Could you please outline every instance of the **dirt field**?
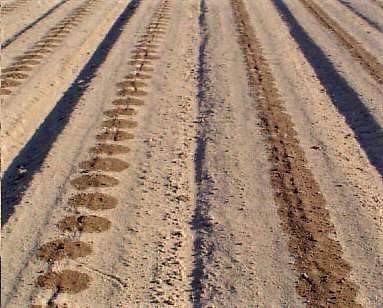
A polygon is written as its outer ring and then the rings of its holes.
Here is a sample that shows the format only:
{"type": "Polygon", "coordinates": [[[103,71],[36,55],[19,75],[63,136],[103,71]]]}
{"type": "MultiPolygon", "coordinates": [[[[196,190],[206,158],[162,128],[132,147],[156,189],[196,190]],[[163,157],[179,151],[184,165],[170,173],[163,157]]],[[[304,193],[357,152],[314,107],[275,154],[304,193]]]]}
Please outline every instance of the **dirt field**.
{"type": "Polygon", "coordinates": [[[2,45],[1,101],[2,171],[2,307],[383,307],[383,0],[377,0],[74,0],[4,0],[1,9],[2,45]]]}

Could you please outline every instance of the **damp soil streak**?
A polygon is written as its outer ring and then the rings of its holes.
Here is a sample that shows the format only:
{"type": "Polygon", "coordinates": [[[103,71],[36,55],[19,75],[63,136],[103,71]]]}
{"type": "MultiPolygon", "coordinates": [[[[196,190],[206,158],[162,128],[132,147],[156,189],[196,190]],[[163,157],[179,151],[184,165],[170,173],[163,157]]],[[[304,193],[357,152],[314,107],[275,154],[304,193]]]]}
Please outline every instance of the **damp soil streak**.
{"type": "Polygon", "coordinates": [[[299,274],[296,289],[300,296],[306,298],[308,306],[312,307],[327,306],[336,306],[359,307],[356,302],[357,288],[349,278],[351,268],[343,258],[342,248],[334,238],[335,231],[330,219],[325,200],[307,164],[303,149],[301,148],[291,119],[285,110],[261,46],[250,24],[250,20],[244,4],[239,0],[231,0],[234,18],[238,35],[238,41],[241,47],[247,70],[250,95],[254,98],[262,123],[262,127],[272,167],[271,172],[271,182],[283,229],[289,237],[288,244],[290,252],[294,258],[294,267],[299,274]]]}
{"type": "Polygon", "coordinates": [[[212,107],[207,96],[206,89],[208,78],[206,66],[206,50],[209,38],[206,17],[207,8],[205,0],[201,0],[200,5],[199,25],[200,33],[200,40],[198,60],[198,117],[200,120],[197,130],[197,134],[195,156],[194,160],[195,164],[194,168],[196,187],[196,203],[192,223],[192,228],[195,233],[195,237],[193,245],[194,255],[194,261],[192,273],[192,293],[193,307],[202,307],[204,303],[202,298],[204,287],[205,266],[208,256],[212,254],[213,246],[208,238],[212,228],[209,218],[209,205],[205,200],[204,196],[209,194],[210,190],[205,162],[205,156],[207,135],[209,131],[208,123],[205,119],[212,113],[212,107]]]}

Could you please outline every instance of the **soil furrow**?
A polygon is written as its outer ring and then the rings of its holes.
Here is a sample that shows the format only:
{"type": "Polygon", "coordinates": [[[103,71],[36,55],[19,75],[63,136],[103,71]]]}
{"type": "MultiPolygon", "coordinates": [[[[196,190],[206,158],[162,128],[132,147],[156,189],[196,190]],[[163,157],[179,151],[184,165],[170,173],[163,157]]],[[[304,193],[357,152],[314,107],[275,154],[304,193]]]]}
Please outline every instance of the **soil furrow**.
{"type": "Polygon", "coordinates": [[[381,64],[373,57],[381,47],[379,34],[367,20],[379,22],[380,10],[374,5],[364,7],[364,2],[301,0],[284,1],[220,0],[121,0],[114,2],[95,0],[45,0],[34,3],[29,0],[5,0],[11,13],[5,16],[8,34],[20,32],[6,40],[1,81],[4,147],[2,151],[2,306],[7,307],[336,307],[380,306],[381,296],[382,209],[383,141],[383,112],[378,103],[382,83],[381,64]]]}
{"type": "Polygon", "coordinates": [[[300,47],[303,53],[313,68],[316,74],[327,93],[338,110],[345,118],[347,123],[354,133],[357,140],[369,159],[371,163],[382,176],[383,172],[383,161],[381,153],[381,149],[383,146],[383,141],[381,137],[382,131],[381,126],[374,117],[373,113],[369,110],[359,95],[348,83],[322,49],[317,44],[314,39],[309,36],[289,9],[283,2],[273,0],[274,5],[288,26],[291,34],[300,47]]]}
{"type": "Polygon", "coordinates": [[[65,3],[69,0],[63,0],[58,3],[49,9],[43,14],[35,20],[26,26],[11,37],[8,38],[4,40],[1,44],[1,48],[4,49],[6,48],[20,36],[33,27],[45,18],[52,14],[54,12],[59,8],[65,3]]]}
{"type": "Polygon", "coordinates": [[[340,25],[327,14],[317,5],[313,1],[309,0],[299,0],[319,21],[324,27],[333,32],[342,44],[348,49],[355,59],[356,61],[360,63],[379,84],[383,84],[383,65],[370,53],[351,35],[344,30],[340,25]]]}
{"type": "Polygon", "coordinates": [[[65,38],[73,29],[85,16],[90,14],[92,8],[97,4],[98,0],[88,0],[76,8],[67,16],[46,32],[46,33],[39,41],[34,44],[20,56],[16,57],[14,62],[5,68],[6,72],[5,74],[1,74],[2,83],[1,84],[0,93],[5,96],[13,93],[18,87],[22,86],[22,82],[16,85],[12,85],[6,82],[6,81],[15,79],[22,80],[28,79],[29,75],[31,74],[28,68],[28,74],[19,73],[25,71],[24,66],[34,69],[43,62],[43,59],[53,52],[65,38]]]}
{"type": "Polygon", "coordinates": [[[309,307],[326,306],[359,306],[356,302],[357,287],[349,279],[350,267],[342,256],[342,248],[335,238],[335,232],[326,206],[327,204],[307,164],[304,152],[300,146],[294,127],[289,116],[286,112],[267,63],[263,55],[263,51],[250,24],[248,14],[242,0],[231,0],[238,33],[238,37],[248,69],[248,76],[250,91],[258,108],[266,140],[269,146],[269,158],[272,164],[271,175],[275,201],[279,207],[279,212],[283,227],[289,238],[289,249],[295,260],[294,265],[299,274],[299,279],[296,286],[297,292],[306,299],[309,307]]]}
{"type": "Polygon", "coordinates": [[[106,58],[109,52],[118,39],[122,32],[124,26],[128,23],[130,18],[135,12],[141,0],[133,0],[129,4],[119,16],[101,42],[98,47],[72,84],[57,103],[53,109],[47,116],[44,121],[23,148],[22,148],[4,173],[1,181],[2,187],[2,225],[6,222],[12,213],[14,206],[20,202],[23,193],[27,188],[34,175],[39,169],[57,137],[65,127],[69,120],[70,115],[86,90],[88,85],[94,77],[98,69],[106,58]],[[21,173],[20,168],[27,171],[21,173]],[[29,158],[34,157],[33,161],[29,158]]]}
{"type": "MultiPolygon", "coordinates": [[[[84,278],[82,283],[76,283],[67,279],[66,289],[62,287],[62,281],[66,278],[63,271],[59,272],[53,270],[53,262],[65,258],[74,259],[86,256],[92,253],[91,247],[86,244],[76,240],[82,232],[106,232],[112,223],[104,218],[92,215],[77,215],[66,217],[57,223],[57,227],[66,234],[71,233],[70,240],[54,240],[43,245],[39,250],[38,256],[44,259],[49,263],[48,272],[38,277],[38,285],[44,289],[51,289],[51,293],[45,301],[49,304],[55,304],[59,299],[61,293],[76,293],[89,287],[92,283],[90,277],[84,278]]],[[[79,163],[80,175],[72,179],[70,183],[77,191],[99,188],[107,192],[109,187],[117,186],[124,184],[112,177],[101,172],[122,172],[129,167],[128,163],[120,159],[97,156],[79,163]]],[[[161,302],[169,304],[182,300],[179,296],[178,291],[174,292],[174,282],[184,278],[182,263],[176,252],[182,247],[182,232],[178,231],[172,234],[171,244],[153,278],[154,281],[164,281],[172,288],[164,294],[163,288],[153,287],[152,302],[157,303],[161,302]],[[173,265],[179,265],[176,270],[173,265]]],[[[147,43],[151,44],[161,31],[158,22],[165,20],[170,7],[167,0],[163,0],[154,14],[152,22],[153,26],[150,30],[150,35],[146,37],[147,43]]],[[[102,129],[117,130],[137,127],[129,125],[121,125],[121,123],[131,123],[119,117],[133,116],[137,113],[127,113],[112,114],[113,119],[105,121],[101,124],[102,129]]],[[[141,88],[147,85],[140,82],[139,77],[142,66],[134,69],[137,74],[132,78],[128,78],[129,85],[133,84],[133,90],[129,95],[135,96],[135,92],[141,93],[141,88]]],[[[118,281],[124,290],[129,285],[116,275],[104,273],[94,267],[93,271],[118,281]]],[[[145,65],[151,65],[149,55],[146,51],[142,58],[150,62],[145,65]]],[[[73,196],[70,200],[81,199],[85,195],[79,194],[73,196]]],[[[117,88],[126,87],[125,81],[116,83],[117,88]]],[[[130,99],[124,94],[117,90],[118,96],[130,99]]],[[[140,51],[136,50],[131,57],[133,60],[140,51]]],[[[103,112],[106,118],[110,117],[109,113],[103,112]]],[[[41,302],[41,295],[35,301],[41,302]]],[[[134,110],[128,108],[128,104],[125,110],[134,110]]],[[[85,266],[85,268],[92,269],[92,267],[85,266]]],[[[85,275],[83,272],[76,275],[85,275]]],[[[118,142],[118,140],[113,140],[112,142],[118,142]]],[[[90,149],[91,154],[94,149],[90,149]]],[[[113,197],[107,195],[109,199],[113,197]]],[[[103,210],[107,210],[106,206],[103,210]]]]}
{"type": "Polygon", "coordinates": [[[382,33],[383,33],[383,30],[380,25],[373,20],[369,17],[359,11],[353,7],[351,3],[347,1],[343,0],[336,0],[345,7],[347,8],[357,16],[364,20],[366,22],[372,27],[378,31],[382,33]]]}

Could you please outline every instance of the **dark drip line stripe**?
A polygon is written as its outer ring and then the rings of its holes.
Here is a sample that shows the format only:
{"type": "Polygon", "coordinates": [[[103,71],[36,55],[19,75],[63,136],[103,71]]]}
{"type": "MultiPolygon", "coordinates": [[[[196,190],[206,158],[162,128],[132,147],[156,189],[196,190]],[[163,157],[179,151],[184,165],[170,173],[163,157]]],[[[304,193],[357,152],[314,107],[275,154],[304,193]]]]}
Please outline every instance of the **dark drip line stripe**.
{"type": "Polygon", "coordinates": [[[197,96],[198,104],[198,119],[201,120],[197,131],[196,148],[194,156],[195,181],[197,186],[196,203],[192,223],[192,228],[196,235],[193,243],[194,259],[192,273],[192,280],[191,284],[192,290],[192,300],[194,308],[199,308],[204,306],[202,295],[204,287],[205,261],[207,255],[211,254],[213,249],[212,244],[207,241],[206,234],[210,234],[212,226],[209,217],[209,204],[204,200],[204,196],[210,188],[210,183],[205,165],[206,140],[208,129],[207,124],[204,120],[210,113],[212,106],[209,102],[206,91],[208,81],[206,51],[209,39],[207,22],[206,18],[207,6],[205,0],[200,0],[199,28],[200,32],[200,40],[198,60],[198,69],[197,73],[198,83],[197,87],[198,92],[197,96]]]}

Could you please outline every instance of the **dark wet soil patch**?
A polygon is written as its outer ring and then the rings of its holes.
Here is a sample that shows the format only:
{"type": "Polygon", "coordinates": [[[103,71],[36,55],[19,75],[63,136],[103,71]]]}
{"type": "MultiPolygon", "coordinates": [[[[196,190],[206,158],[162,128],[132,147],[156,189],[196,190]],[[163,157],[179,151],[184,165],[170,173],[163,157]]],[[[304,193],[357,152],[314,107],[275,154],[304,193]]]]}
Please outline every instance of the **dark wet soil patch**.
{"type": "Polygon", "coordinates": [[[144,105],[144,101],[141,99],[131,97],[127,97],[127,98],[120,99],[116,99],[112,101],[112,104],[117,105],[134,105],[139,106],[144,105]]]}
{"type": "Polygon", "coordinates": [[[137,122],[131,120],[115,119],[109,119],[111,120],[107,120],[103,121],[102,126],[108,128],[133,128],[137,126],[137,122]]]}
{"type": "Polygon", "coordinates": [[[130,115],[134,115],[138,113],[137,112],[135,109],[129,108],[114,108],[116,109],[111,109],[104,112],[105,115],[109,117],[113,117],[122,116],[126,115],[126,116],[130,115]]]}
{"type": "Polygon", "coordinates": [[[116,141],[120,141],[129,140],[134,138],[134,135],[130,133],[124,131],[114,130],[108,130],[96,136],[97,140],[103,141],[107,140],[116,141]]]}
{"type": "Polygon", "coordinates": [[[25,54],[48,54],[52,52],[52,50],[44,48],[38,48],[40,49],[35,49],[28,51],[25,52],[25,54]]]}
{"type": "Polygon", "coordinates": [[[0,95],[9,95],[13,92],[12,91],[8,89],[0,88],[0,95]]]}
{"type": "Polygon", "coordinates": [[[14,80],[8,79],[3,79],[5,80],[1,80],[1,87],[4,88],[11,87],[15,87],[21,84],[20,83],[20,82],[14,80]]]}
{"type": "Polygon", "coordinates": [[[122,145],[114,144],[99,144],[96,146],[91,148],[90,151],[92,153],[99,154],[103,154],[112,155],[128,153],[131,150],[127,147],[122,145]]]}
{"type": "Polygon", "coordinates": [[[121,96],[129,96],[127,95],[136,96],[144,96],[148,93],[145,91],[132,88],[130,89],[123,89],[118,91],[117,94],[121,96]]]}
{"type": "Polygon", "coordinates": [[[150,75],[144,74],[139,72],[135,74],[129,74],[124,77],[125,79],[132,80],[141,80],[150,79],[151,77],[150,75]]]}
{"type": "Polygon", "coordinates": [[[50,262],[60,260],[64,258],[74,259],[85,256],[89,255],[92,251],[91,246],[83,242],[79,241],[72,241],[67,239],[63,240],[59,239],[47,243],[41,246],[38,251],[38,257],[45,260],[50,262]]]}
{"type": "Polygon", "coordinates": [[[129,164],[126,162],[122,160],[115,158],[103,158],[97,157],[90,160],[81,162],[79,165],[80,168],[83,169],[90,171],[112,171],[119,172],[124,170],[128,168],[129,164]]]}
{"type": "Polygon", "coordinates": [[[104,210],[111,209],[115,208],[118,202],[116,198],[106,194],[97,192],[95,193],[83,193],[77,194],[71,197],[68,201],[68,205],[72,207],[85,207],[91,210],[104,210]]]}
{"type": "Polygon", "coordinates": [[[45,289],[50,289],[55,290],[59,292],[66,293],[77,293],[84,290],[88,288],[90,282],[90,278],[87,274],[76,271],[70,270],[64,270],[60,272],[51,272],[44,275],[39,276],[37,281],[37,285],[45,289]]]}
{"type": "Polygon", "coordinates": [[[14,59],[22,61],[25,60],[42,59],[43,57],[42,55],[34,54],[28,54],[30,55],[25,55],[19,56],[14,59]]]}
{"type": "Polygon", "coordinates": [[[2,78],[6,79],[10,78],[8,79],[25,79],[29,76],[28,75],[23,73],[17,72],[9,72],[11,73],[7,73],[1,76],[2,78]]]}
{"type": "Polygon", "coordinates": [[[14,72],[29,71],[30,71],[34,68],[24,65],[21,65],[17,66],[11,66],[7,68],[2,69],[2,73],[14,72]]]}
{"type": "Polygon", "coordinates": [[[57,226],[61,231],[66,232],[76,232],[74,231],[84,232],[88,233],[103,232],[109,229],[111,225],[111,222],[105,218],[92,215],[88,216],[83,215],[79,216],[70,216],[65,218],[58,222],[57,226]]]}
{"type": "Polygon", "coordinates": [[[133,80],[128,80],[120,82],[119,81],[116,85],[117,87],[126,88],[132,87],[134,88],[145,87],[148,85],[145,82],[139,81],[135,79],[131,79],[133,80]]]}
{"type": "Polygon", "coordinates": [[[94,174],[90,175],[83,175],[71,180],[71,184],[76,188],[79,190],[84,190],[93,187],[111,187],[116,186],[119,182],[118,180],[110,176],[99,174],[94,174]]]}

